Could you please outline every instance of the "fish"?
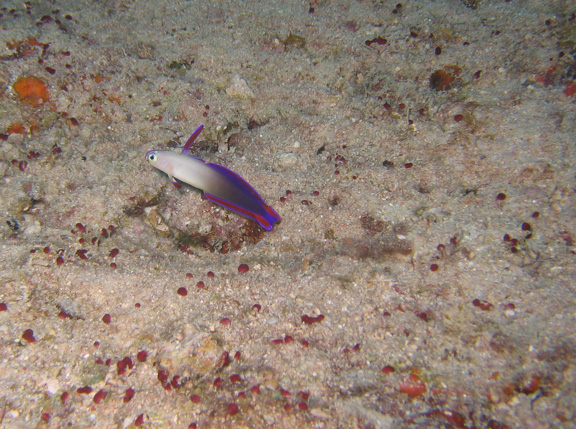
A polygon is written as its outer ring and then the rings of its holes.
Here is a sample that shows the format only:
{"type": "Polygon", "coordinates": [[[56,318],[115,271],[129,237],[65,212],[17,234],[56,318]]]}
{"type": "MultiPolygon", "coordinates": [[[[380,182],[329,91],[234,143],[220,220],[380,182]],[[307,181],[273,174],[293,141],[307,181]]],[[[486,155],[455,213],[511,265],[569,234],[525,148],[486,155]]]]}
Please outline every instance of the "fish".
{"type": "Polygon", "coordinates": [[[203,129],[201,124],[194,132],[188,140],[180,153],[163,150],[151,150],[146,153],[146,158],[153,167],[167,174],[175,185],[182,182],[201,190],[207,199],[217,204],[256,221],[265,229],[269,231],[273,229],[273,225],[281,220],[277,212],[265,202],[255,189],[244,179],[240,175],[225,167],[214,163],[208,163],[202,159],[191,156],[188,152],[190,148],[203,129]]]}

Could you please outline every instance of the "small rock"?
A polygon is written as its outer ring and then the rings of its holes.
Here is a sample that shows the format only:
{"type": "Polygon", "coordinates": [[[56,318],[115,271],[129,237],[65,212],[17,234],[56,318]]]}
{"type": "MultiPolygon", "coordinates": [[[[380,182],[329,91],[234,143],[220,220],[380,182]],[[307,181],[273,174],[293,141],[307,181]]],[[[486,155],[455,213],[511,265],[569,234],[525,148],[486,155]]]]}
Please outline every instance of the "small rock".
{"type": "Polygon", "coordinates": [[[40,222],[38,220],[34,219],[26,223],[26,226],[24,230],[24,234],[28,236],[31,236],[39,234],[42,230],[42,226],[40,222]]]}
{"type": "Polygon", "coordinates": [[[248,85],[245,80],[238,75],[234,75],[232,79],[231,83],[226,89],[226,93],[231,97],[243,99],[251,99],[255,98],[255,95],[248,85]]]}
{"type": "Polygon", "coordinates": [[[298,157],[293,153],[283,153],[278,156],[278,163],[280,168],[285,169],[291,168],[295,166],[298,162],[298,157]]]}

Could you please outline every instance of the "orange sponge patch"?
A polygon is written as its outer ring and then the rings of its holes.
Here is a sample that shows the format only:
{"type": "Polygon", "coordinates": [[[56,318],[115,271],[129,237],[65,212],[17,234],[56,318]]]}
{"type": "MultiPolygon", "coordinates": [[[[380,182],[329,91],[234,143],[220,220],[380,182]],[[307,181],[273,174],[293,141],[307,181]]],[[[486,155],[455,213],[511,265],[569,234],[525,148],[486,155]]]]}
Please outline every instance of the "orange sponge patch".
{"type": "Polygon", "coordinates": [[[13,89],[16,93],[21,103],[30,105],[37,107],[50,100],[50,95],[46,83],[41,79],[34,77],[19,77],[13,86],[13,89]]]}

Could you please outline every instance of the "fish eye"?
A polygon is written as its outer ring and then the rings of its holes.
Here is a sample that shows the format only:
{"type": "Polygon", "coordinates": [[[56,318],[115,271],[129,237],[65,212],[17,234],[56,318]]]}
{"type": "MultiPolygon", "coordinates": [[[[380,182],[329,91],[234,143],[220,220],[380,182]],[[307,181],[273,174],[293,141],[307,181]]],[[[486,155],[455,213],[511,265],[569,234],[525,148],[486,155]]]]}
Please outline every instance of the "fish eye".
{"type": "Polygon", "coordinates": [[[154,153],[150,153],[148,156],[148,160],[151,162],[155,162],[157,158],[156,154],[154,153]]]}

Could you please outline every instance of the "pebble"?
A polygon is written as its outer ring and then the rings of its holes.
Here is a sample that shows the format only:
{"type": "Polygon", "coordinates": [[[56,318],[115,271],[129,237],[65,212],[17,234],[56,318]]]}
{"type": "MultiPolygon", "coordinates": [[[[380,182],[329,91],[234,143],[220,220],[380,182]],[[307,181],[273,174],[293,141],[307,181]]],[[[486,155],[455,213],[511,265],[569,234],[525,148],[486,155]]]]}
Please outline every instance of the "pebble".
{"type": "Polygon", "coordinates": [[[251,99],[255,98],[255,94],[250,88],[245,80],[238,75],[234,75],[232,79],[231,83],[226,89],[226,93],[231,97],[243,99],[251,99]]]}
{"type": "Polygon", "coordinates": [[[286,169],[294,167],[298,162],[298,158],[295,154],[291,153],[283,153],[278,156],[278,163],[281,168],[286,169]]]}

